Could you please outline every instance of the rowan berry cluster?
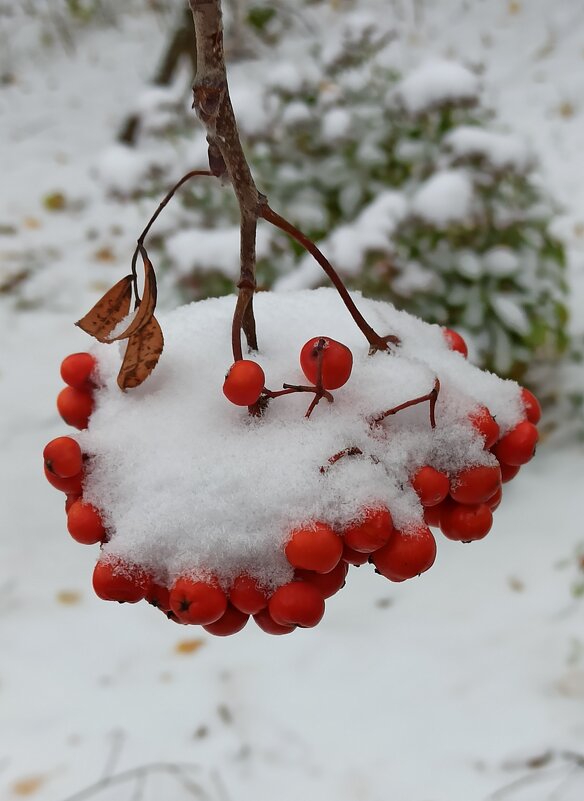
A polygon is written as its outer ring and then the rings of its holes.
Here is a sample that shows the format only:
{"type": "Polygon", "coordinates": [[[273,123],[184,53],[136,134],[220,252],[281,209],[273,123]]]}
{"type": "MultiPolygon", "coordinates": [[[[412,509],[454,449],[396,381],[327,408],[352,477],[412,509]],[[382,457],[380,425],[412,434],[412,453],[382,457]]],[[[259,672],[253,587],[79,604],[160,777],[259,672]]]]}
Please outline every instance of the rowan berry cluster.
{"type": "MultiPolygon", "coordinates": [[[[221,636],[237,633],[252,616],[259,627],[270,634],[285,634],[299,627],[313,627],[324,617],[325,601],[344,586],[349,567],[372,563],[377,573],[394,582],[401,582],[427,571],[435,561],[437,546],[431,528],[438,528],[448,539],[468,542],[484,538],[491,528],[493,513],[502,500],[502,484],[511,480],[534,454],[541,411],[538,401],[526,388],[521,391],[524,419],[501,437],[498,423],[485,406],[479,406],[470,414],[470,421],[485,449],[494,455],[497,463],[472,465],[448,475],[431,464],[419,465],[410,475],[411,486],[417,494],[424,511],[424,524],[401,531],[394,523],[390,509],[382,502],[364,507],[344,528],[334,528],[326,522],[310,520],[293,528],[285,545],[285,556],[293,572],[293,580],[270,590],[244,571],[228,584],[211,575],[200,579],[185,575],[165,584],[157,580],[141,567],[109,556],[98,559],[93,575],[93,588],[102,600],[134,603],[144,599],[178,623],[202,625],[209,633],[221,636]]],[[[282,392],[267,391],[262,367],[250,360],[236,361],[225,379],[224,393],[234,404],[251,406],[262,397],[269,399],[291,391],[312,391],[316,399],[343,385],[350,377],[353,359],[349,348],[329,338],[319,336],[308,341],[301,350],[300,365],[311,387],[286,386],[282,392]]],[[[84,456],[76,439],[65,436],[52,440],[44,449],[45,475],[52,485],[66,494],[67,527],[73,539],[84,544],[106,543],[111,533],[97,508],[83,500],[84,456]]],[[[86,429],[93,406],[96,366],[94,357],[84,352],[66,357],[60,371],[67,386],[58,396],[57,407],[64,421],[77,428],[86,429]]],[[[450,348],[466,356],[466,345],[459,335],[445,329],[444,334],[450,348]]],[[[350,448],[331,456],[324,473],[343,457],[363,455],[358,448],[350,448]]]]}
{"type": "Polygon", "coordinates": [[[225,377],[223,388],[224,395],[235,405],[253,407],[261,401],[265,404],[271,399],[297,392],[314,392],[314,398],[307,410],[306,417],[310,417],[311,413],[323,396],[330,402],[334,400],[329,390],[341,388],[349,379],[353,364],[353,357],[349,347],[328,337],[316,337],[305,343],[300,352],[300,366],[307,380],[313,382],[311,386],[284,384],[282,390],[272,391],[265,388],[265,373],[256,361],[242,359],[235,362],[229,369],[225,377]]]}

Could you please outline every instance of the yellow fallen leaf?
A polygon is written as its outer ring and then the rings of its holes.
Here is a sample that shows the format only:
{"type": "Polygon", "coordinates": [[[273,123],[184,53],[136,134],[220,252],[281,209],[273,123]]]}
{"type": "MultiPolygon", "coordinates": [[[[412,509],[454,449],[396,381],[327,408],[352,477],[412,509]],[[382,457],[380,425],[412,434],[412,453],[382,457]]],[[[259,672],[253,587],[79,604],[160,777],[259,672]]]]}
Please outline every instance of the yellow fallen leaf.
{"type": "Polygon", "coordinates": [[[511,0],[508,4],[508,11],[510,15],[514,15],[518,14],[521,10],[521,3],[516,0],[511,0]]]}
{"type": "Polygon", "coordinates": [[[203,646],[205,641],[199,638],[195,638],[193,639],[181,640],[176,644],[175,649],[176,652],[183,655],[195,653],[197,651],[203,646]]]}
{"type": "Polygon", "coordinates": [[[31,230],[40,228],[42,224],[40,220],[36,218],[31,216],[26,216],[23,221],[23,226],[26,228],[31,230]]]}
{"type": "Polygon", "coordinates": [[[29,796],[36,792],[41,787],[45,780],[44,776],[39,775],[37,776],[31,776],[16,781],[12,786],[12,791],[14,795],[21,796],[29,796]]]}
{"type": "Polygon", "coordinates": [[[64,605],[73,605],[78,604],[81,600],[82,596],[80,592],[71,590],[63,590],[58,592],[56,598],[58,602],[64,605]]]}

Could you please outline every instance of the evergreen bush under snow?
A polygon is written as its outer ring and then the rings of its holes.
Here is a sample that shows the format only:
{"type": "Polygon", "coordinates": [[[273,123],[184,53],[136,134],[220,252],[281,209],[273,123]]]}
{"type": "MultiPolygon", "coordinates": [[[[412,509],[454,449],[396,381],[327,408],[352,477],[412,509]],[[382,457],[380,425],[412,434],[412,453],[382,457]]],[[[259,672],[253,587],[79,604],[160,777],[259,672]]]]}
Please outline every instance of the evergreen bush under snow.
{"type": "MultiPolygon", "coordinates": [[[[535,159],[522,139],[494,128],[491,114],[481,105],[478,76],[457,63],[446,61],[429,63],[401,78],[391,66],[391,38],[369,23],[358,26],[352,19],[333,45],[319,45],[292,63],[276,57],[263,86],[253,86],[254,96],[263,91],[262,101],[240,113],[240,123],[257,184],[269,196],[270,204],[317,241],[351,286],[368,295],[386,299],[426,320],[460,329],[474,341],[478,363],[505,376],[521,378],[531,363],[553,361],[567,346],[564,264],[564,247],[551,231],[554,207],[538,178],[535,159]]],[[[202,180],[180,195],[183,208],[168,225],[165,242],[165,261],[176,284],[190,299],[231,292],[238,267],[236,212],[231,195],[202,180]],[[225,260],[225,241],[233,238],[233,260],[225,260]]],[[[288,237],[263,227],[258,242],[258,277],[262,287],[298,289],[327,283],[316,266],[288,237]]],[[[185,117],[184,132],[192,139],[192,118],[185,117]]]]}

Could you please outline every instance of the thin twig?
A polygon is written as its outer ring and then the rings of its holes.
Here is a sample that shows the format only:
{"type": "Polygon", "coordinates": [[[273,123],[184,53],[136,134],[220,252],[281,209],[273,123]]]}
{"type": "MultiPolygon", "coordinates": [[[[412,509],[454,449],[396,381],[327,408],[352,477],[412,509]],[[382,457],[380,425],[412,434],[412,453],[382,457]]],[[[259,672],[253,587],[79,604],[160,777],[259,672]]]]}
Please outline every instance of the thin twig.
{"type": "Polygon", "coordinates": [[[127,770],[101,779],[68,797],[63,801],[83,801],[113,786],[136,780],[145,775],[150,775],[156,773],[170,775],[176,778],[188,789],[194,794],[194,789],[200,795],[205,792],[197,785],[193,783],[190,789],[185,783],[185,774],[194,770],[201,770],[198,765],[178,763],[151,763],[127,770]]]}
{"type": "Polygon", "coordinates": [[[137,307],[140,302],[137,285],[137,258],[143,246],[145,238],[149,232],[152,226],[162,211],[172,198],[177,190],[188,181],[194,177],[199,176],[208,176],[213,177],[214,173],[210,170],[193,170],[182,177],[166,194],[137,240],[137,244],[132,258],[131,267],[136,305],[137,307]]]}
{"type": "Polygon", "coordinates": [[[370,344],[370,353],[389,350],[389,345],[399,345],[400,339],[394,335],[380,336],[367,322],[356,306],[343,282],[336,271],[328,260],[313,241],[309,239],[306,235],[287,220],[278,214],[265,203],[261,209],[261,217],[289,235],[305,248],[315,259],[322,268],[337,290],[353,319],[370,344]]]}
{"type": "Polygon", "coordinates": [[[433,388],[429,393],[407,401],[401,404],[383,412],[373,416],[370,419],[370,424],[374,425],[378,424],[388,416],[393,415],[402,410],[424,402],[429,402],[430,410],[430,421],[432,429],[436,427],[435,410],[440,388],[440,381],[436,377],[433,388]]]}

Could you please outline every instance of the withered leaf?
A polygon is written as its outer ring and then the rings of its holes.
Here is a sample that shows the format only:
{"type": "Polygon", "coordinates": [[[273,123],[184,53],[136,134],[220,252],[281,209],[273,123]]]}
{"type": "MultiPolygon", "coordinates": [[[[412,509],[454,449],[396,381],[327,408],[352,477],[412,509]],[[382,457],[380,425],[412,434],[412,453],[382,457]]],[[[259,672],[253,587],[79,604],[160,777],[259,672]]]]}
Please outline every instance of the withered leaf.
{"type": "Polygon", "coordinates": [[[176,653],[184,655],[194,653],[204,646],[205,642],[202,638],[194,638],[192,639],[187,639],[179,641],[176,645],[175,648],[176,653]]]}
{"type": "Polygon", "coordinates": [[[156,278],[153,266],[147,256],[143,255],[144,267],[145,275],[142,299],[130,323],[122,332],[107,338],[107,342],[113,342],[118,340],[127,339],[149,323],[152,318],[156,306],[157,294],[157,287],[156,278]]]}
{"type": "Polygon", "coordinates": [[[132,295],[132,285],[133,279],[132,275],[127,275],[118,282],[109,290],[105,294],[84,317],[75,324],[100,342],[108,342],[108,335],[129,313],[132,295]]]}
{"type": "Polygon", "coordinates": [[[156,319],[153,315],[145,325],[129,337],[125,354],[117,379],[118,386],[124,391],[129,388],[137,387],[147,378],[155,367],[163,350],[164,342],[162,331],[156,319]]]}

